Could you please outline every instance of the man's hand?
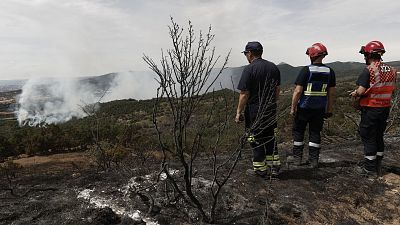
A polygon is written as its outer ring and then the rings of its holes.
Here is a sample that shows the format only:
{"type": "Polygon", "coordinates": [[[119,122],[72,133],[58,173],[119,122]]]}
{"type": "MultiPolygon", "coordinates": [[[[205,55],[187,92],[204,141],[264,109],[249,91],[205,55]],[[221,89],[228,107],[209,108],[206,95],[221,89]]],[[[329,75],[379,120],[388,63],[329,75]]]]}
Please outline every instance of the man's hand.
{"type": "Polygon", "coordinates": [[[359,93],[358,95],[357,90],[352,91],[349,95],[351,95],[349,96],[355,97],[359,96],[359,93]]]}
{"type": "Polygon", "coordinates": [[[295,116],[297,111],[297,108],[291,108],[290,113],[290,115],[295,116]]]}
{"type": "Polygon", "coordinates": [[[326,119],[331,117],[334,115],[332,114],[334,113],[328,112],[324,114],[324,118],[326,119]]]}
{"type": "Polygon", "coordinates": [[[235,118],[235,122],[238,123],[242,122],[243,120],[244,122],[244,118],[243,114],[237,113],[235,118]]]}

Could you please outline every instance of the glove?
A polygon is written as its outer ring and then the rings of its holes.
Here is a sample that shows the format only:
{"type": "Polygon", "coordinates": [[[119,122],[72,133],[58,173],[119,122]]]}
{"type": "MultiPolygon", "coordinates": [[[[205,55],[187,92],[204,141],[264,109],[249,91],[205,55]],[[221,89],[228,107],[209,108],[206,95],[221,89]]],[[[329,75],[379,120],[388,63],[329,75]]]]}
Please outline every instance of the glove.
{"type": "Polygon", "coordinates": [[[325,119],[329,118],[333,116],[333,113],[325,113],[324,116],[325,119]]]}

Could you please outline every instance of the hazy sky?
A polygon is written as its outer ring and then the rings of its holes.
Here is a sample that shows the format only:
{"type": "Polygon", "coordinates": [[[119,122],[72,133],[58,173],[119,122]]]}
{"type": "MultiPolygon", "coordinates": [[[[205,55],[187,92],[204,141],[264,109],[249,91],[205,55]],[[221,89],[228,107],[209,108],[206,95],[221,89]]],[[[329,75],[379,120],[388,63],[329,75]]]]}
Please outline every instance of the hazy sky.
{"type": "Polygon", "coordinates": [[[322,42],[327,46],[329,54],[325,61],[363,61],[362,56],[358,54],[359,47],[371,40],[377,39],[382,41],[388,50],[384,57],[385,61],[400,60],[400,1],[388,0],[373,1],[367,0],[233,0],[67,0],[0,0],[0,79],[15,79],[19,78],[99,75],[112,72],[118,72],[147,70],[147,66],[141,58],[144,52],[158,61],[161,48],[166,49],[170,47],[168,33],[169,17],[173,16],[178,23],[185,26],[190,18],[196,30],[206,30],[211,23],[216,37],[213,43],[217,48],[219,54],[225,55],[232,48],[232,53],[228,66],[234,67],[247,64],[241,52],[248,41],[259,40],[264,46],[264,57],[276,63],[285,62],[297,66],[309,63],[304,50],[314,42],[322,42]]]}

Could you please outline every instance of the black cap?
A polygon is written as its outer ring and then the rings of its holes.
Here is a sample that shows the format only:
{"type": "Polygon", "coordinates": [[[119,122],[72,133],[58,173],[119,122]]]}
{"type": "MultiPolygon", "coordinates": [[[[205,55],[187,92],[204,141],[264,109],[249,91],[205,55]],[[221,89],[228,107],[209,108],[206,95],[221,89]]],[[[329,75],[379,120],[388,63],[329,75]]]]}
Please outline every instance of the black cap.
{"type": "Polygon", "coordinates": [[[248,42],[246,46],[245,45],[245,50],[241,53],[245,52],[252,51],[261,51],[263,50],[263,46],[258,42],[256,41],[252,41],[254,42],[248,42]]]}

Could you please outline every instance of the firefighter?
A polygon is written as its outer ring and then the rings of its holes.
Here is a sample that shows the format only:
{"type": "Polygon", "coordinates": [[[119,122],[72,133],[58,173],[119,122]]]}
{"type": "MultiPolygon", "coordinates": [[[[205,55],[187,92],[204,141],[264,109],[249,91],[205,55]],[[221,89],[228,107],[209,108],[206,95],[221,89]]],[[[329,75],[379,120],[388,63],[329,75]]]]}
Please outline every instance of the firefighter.
{"type": "Polygon", "coordinates": [[[294,142],[292,152],[288,152],[287,163],[297,166],[303,165],[304,134],[306,130],[306,126],[309,125],[309,141],[308,146],[309,150],[309,154],[307,162],[313,168],[318,168],[319,155],[321,147],[321,138],[320,133],[323,127],[324,119],[332,116],[333,105],[335,96],[335,92],[336,80],[334,71],[329,67],[323,64],[322,61],[326,55],[328,55],[327,49],[322,43],[316,43],[307,49],[306,53],[311,60],[311,64],[302,68],[295,82],[295,89],[292,97],[292,101],[290,113],[294,118],[294,122],[292,132],[294,142]]]}
{"type": "Polygon", "coordinates": [[[364,55],[365,62],[367,66],[358,78],[356,83],[358,86],[356,90],[352,91],[350,95],[354,97],[360,97],[359,103],[361,107],[361,120],[359,126],[360,134],[364,147],[364,161],[363,166],[357,168],[357,171],[366,176],[374,176],[382,174],[381,167],[384,151],[384,132],[386,128],[386,121],[388,117],[391,105],[392,94],[396,87],[396,78],[397,74],[394,68],[390,67],[382,61],[382,55],[386,52],[383,44],[379,41],[372,41],[361,47],[360,53],[364,55]]]}
{"type": "Polygon", "coordinates": [[[249,64],[244,68],[237,88],[240,90],[239,100],[235,120],[238,124],[244,117],[247,134],[246,139],[253,149],[253,169],[246,171],[250,174],[254,174],[263,177],[273,175],[277,175],[280,165],[280,161],[276,146],[275,133],[277,125],[276,118],[276,101],[279,95],[280,77],[280,72],[277,66],[273,63],[262,58],[263,48],[259,42],[248,42],[243,52],[249,64]]]}

